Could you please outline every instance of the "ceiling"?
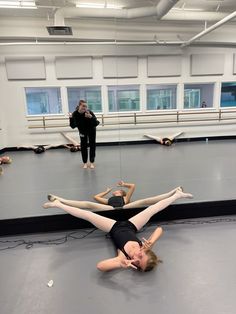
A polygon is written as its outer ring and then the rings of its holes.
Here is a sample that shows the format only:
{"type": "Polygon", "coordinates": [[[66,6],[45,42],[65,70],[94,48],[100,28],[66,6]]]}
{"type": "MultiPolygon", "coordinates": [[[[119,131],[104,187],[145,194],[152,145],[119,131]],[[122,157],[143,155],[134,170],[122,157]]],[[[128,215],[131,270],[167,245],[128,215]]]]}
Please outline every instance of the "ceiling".
{"type": "MultiPolygon", "coordinates": [[[[20,39],[29,38],[37,38],[40,40],[47,38],[54,40],[46,31],[45,25],[60,25],[61,22],[65,25],[71,25],[73,30],[73,35],[68,38],[61,38],[57,37],[56,40],[79,40],[79,38],[85,40],[110,40],[114,39],[114,28],[118,29],[116,33],[120,40],[129,40],[150,41],[155,40],[160,43],[173,41],[182,44],[223,19],[234,12],[236,12],[236,0],[182,0],[178,1],[170,0],[164,0],[164,2],[176,2],[172,8],[160,18],[154,14],[148,14],[129,16],[116,14],[116,12],[126,12],[140,8],[142,12],[151,8],[157,7],[163,0],[96,0],[35,0],[37,9],[24,9],[0,8],[0,41],[20,39]],[[77,8],[76,5],[81,3],[94,4],[103,4],[104,8],[95,9],[93,8],[77,8]],[[108,9],[110,5],[120,6],[120,10],[108,9]],[[59,17],[59,22],[55,20],[59,17]],[[28,26],[32,24],[32,29],[28,26]]],[[[211,42],[223,42],[235,44],[235,39],[236,15],[212,31],[211,37],[208,35],[203,37],[210,39],[211,42]]]]}
{"type": "MultiPolygon", "coordinates": [[[[24,8],[16,9],[0,8],[0,16],[35,17],[42,17],[46,18],[49,16],[53,16],[56,9],[61,8],[68,8],[76,7],[76,4],[83,3],[92,4],[96,4],[113,5],[121,7],[125,9],[156,6],[159,2],[159,0],[97,0],[36,0],[35,2],[38,10],[22,9],[24,8]]],[[[236,10],[236,1],[234,0],[179,0],[174,6],[172,11],[177,13],[180,10],[184,11],[199,10],[199,12],[219,12],[230,13],[236,10]]]]}

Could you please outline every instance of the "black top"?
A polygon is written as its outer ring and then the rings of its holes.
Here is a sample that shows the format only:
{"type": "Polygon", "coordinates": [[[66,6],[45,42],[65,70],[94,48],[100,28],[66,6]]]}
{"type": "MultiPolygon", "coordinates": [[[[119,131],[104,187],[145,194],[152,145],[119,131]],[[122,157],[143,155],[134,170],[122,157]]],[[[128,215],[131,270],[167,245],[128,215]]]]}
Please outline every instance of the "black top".
{"type": "Polygon", "coordinates": [[[85,112],[83,113],[79,113],[77,109],[76,111],[74,111],[71,118],[70,119],[70,127],[74,129],[75,128],[77,127],[79,131],[79,132],[83,134],[88,132],[93,129],[97,126],[97,121],[98,121],[95,115],[91,110],[87,110],[87,113],[90,113],[92,116],[92,118],[86,118],[85,116],[85,112]]]}
{"type": "Polygon", "coordinates": [[[125,252],[124,248],[125,244],[129,241],[134,241],[139,243],[140,247],[142,246],[142,242],[136,237],[137,229],[134,224],[129,221],[117,221],[113,226],[110,232],[109,233],[113,242],[117,249],[121,250],[125,255],[128,259],[130,259],[129,255],[125,252]]]}
{"type": "Polygon", "coordinates": [[[162,140],[164,145],[166,145],[170,146],[173,142],[174,141],[168,138],[163,138],[162,140]]]}
{"type": "Polygon", "coordinates": [[[122,196],[113,196],[109,198],[108,201],[108,205],[112,206],[114,208],[123,207],[125,204],[124,197],[122,196]]]}

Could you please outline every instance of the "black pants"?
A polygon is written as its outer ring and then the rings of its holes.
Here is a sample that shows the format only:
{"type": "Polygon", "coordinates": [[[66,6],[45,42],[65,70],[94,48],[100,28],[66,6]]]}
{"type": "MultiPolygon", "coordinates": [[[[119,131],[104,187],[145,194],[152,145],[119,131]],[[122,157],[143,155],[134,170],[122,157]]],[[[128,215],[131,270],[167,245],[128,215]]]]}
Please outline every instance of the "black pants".
{"type": "Polygon", "coordinates": [[[83,163],[87,163],[88,159],[88,145],[90,148],[89,155],[89,159],[92,164],[95,160],[96,142],[96,128],[93,128],[88,131],[85,132],[87,133],[80,133],[81,149],[81,151],[83,163]]]}

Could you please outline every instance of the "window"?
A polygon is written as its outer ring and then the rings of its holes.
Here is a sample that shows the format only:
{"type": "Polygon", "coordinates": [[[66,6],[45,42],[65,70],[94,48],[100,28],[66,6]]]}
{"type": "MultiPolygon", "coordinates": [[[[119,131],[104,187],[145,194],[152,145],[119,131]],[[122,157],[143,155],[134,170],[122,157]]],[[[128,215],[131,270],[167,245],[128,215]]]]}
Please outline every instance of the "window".
{"type": "Polygon", "coordinates": [[[62,110],[60,88],[55,87],[53,88],[25,88],[27,107],[27,114],[30,115],[38,115],[57,114],[62,114],[62,110]]]}
{"type": "Polygon", "coordinates": [[[236,82],[233,82],[229,83],[222,83],[221,92],[221,101],[220,106],[223,107],[236,107],[236,82]]]}
{"type": "Polygon", "coordinates": [[[139,90],[139,86],[135,85],[131,85],[129,86],[110,86],[109,85],[108,90],[109,112],[128,111],[136,111],[140,110],[140,101],[139,90]]]}
{"type": "Polygon", "coordinates": [[[100,86],[97,87],[95,86],[91,87],[68,87],[67,89],[69,112],[73,112],[81,99],[85,100],[87,102],[89,109],[90,109],[95,112],[102,112],[101,90],[100,86]]]}
{"type": "Polygon", "coordinates": [[[184,89],[184,109],[199,108],[208,108],[213,107],[213,101],[214,85],[215,84],[212,83],[208,84],[185,84],[184,89]]]}
{"type": "Polygon", "coordinates": [[[200,106],[200,89],[185,89],[184,92],[184,108],[199,108],[200,106]]]}
{"type": "Polygon", "coordinates": [[[176,109],[176,85],[148,85],[147,88],[147,110],[174,109],[176,109]]]}

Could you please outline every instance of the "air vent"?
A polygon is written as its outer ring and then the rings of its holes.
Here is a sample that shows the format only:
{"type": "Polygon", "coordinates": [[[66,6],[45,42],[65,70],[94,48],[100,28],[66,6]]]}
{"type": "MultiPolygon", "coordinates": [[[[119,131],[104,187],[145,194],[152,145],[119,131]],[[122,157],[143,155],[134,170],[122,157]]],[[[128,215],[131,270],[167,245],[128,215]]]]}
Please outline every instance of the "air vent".
{"type": "Polygon", "coordinates": [[[63,35],[61,36],[68,35],[73,35],[72,30],[72,28],[68,26],[48,26],[47,29],[49,34],[52,35],[60,35],[58,36],[63,35]]]}

